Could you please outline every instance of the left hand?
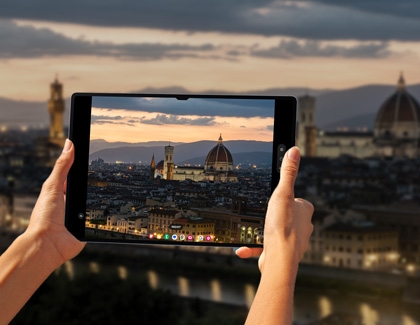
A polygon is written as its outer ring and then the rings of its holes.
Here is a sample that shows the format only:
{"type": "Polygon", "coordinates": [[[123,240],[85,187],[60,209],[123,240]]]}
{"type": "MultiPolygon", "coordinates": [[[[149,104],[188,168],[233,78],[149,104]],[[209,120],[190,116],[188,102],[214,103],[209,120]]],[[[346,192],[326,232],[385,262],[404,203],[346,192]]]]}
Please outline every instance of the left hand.
{"type": "Polygon", "coordinates": [[[52,261],[57,267],[81,252],[85,245],[74,237],[67,229],[64,224],[64,218],[66,194],[66,179],[71,166],[74,160],[74,147],[71,141],[67,139],[63,150],[60,156],[56,162],[52,172],[48,178],[43,184],[41,192],[31,215],[30,222],[25,234],[34,235],[37,241],[44,246],[48,247],[52,261]]]}

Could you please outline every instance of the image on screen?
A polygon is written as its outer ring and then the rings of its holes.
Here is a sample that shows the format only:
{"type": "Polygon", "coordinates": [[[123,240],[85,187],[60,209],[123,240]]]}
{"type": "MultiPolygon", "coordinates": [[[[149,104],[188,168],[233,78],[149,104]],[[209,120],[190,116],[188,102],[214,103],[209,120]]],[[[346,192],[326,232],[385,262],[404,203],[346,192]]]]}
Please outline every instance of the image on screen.
{"type": "Polygon", "coordinates": [[[264,220],[267,204],[271,193],[272,149],[275,99],[191,98],[185,100],[157,97],[117,97],[93,96],[92,102],[85,237],[91,239],[149,241],[179,244],[262,244],[264,220]]]}

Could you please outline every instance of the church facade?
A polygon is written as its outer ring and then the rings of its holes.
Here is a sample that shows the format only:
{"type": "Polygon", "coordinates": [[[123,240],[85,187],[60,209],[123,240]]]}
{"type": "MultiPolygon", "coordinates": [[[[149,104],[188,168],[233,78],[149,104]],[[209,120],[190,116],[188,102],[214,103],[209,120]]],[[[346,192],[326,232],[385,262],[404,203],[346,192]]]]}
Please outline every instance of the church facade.
{"type": "Polygon", "coordinates": [[[314,119],[315,111],[315,98],[308,95],[303,96],[298,99],[299,105],[297,143],[301,150],[303,156],[314,157],[337,157],[341,155],[349,155],[360,158],[373,157],[404,157],[415,158],[420,156],[420,105],[412,95],[407,91],[404,78],[401,74],[398,82],[396,91],[381,105],[376,116],[374,130],[369,132],[327,132],[317,129],[314,119]]]}

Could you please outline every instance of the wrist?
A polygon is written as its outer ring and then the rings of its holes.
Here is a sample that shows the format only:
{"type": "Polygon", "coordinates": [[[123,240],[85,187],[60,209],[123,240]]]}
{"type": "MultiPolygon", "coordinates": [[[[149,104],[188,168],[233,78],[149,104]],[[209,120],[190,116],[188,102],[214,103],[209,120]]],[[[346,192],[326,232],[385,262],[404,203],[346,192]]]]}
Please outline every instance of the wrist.
{"type": "Polygon", "coordinates": [[[49,240],[47,236],[43,235],[42,231],[32,231],[26,230],[22,235],[18,237],[27,244],[24,245],[29,246],[28,253],[34,256],[38,259],[43,262],[44,266],[43,269],[48,273],[52,272],[66,261],[62,258],[53,243],[49,240]]]}
{"type": "Polygon", "coordinates": [[[276,283],[282,285],[286,285],[290,284],[294,285],[298,269],[300,258],[296,254],[294,250],[289,250],[285,247],[284,247],[273,250],[274,249],[265,249],[263,261],[260,266],[262,278],[267,277],[271,279],[275,279],[276,283]]]}

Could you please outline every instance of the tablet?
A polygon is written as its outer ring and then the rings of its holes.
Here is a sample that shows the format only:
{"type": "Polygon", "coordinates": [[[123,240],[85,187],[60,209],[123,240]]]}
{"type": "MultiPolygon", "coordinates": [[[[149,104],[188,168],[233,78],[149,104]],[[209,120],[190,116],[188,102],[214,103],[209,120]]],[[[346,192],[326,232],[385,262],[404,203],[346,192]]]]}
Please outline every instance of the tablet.
{"type": "Polygon", "coordinates": [[[187,94],[136,94],[74,93],[71,99],[71,111],[69,135],[75,146],[75,159],[67,180],[65,225],[74,236],[82,241],[171,245],[226,246],[262,246],[264,239],[264,223],[267,204],[273,190],[279,181],[281,161],[287,149],[295,144],[296,116],[296,101],[295,97],[273,96],[207,95],[187,94]]]}

